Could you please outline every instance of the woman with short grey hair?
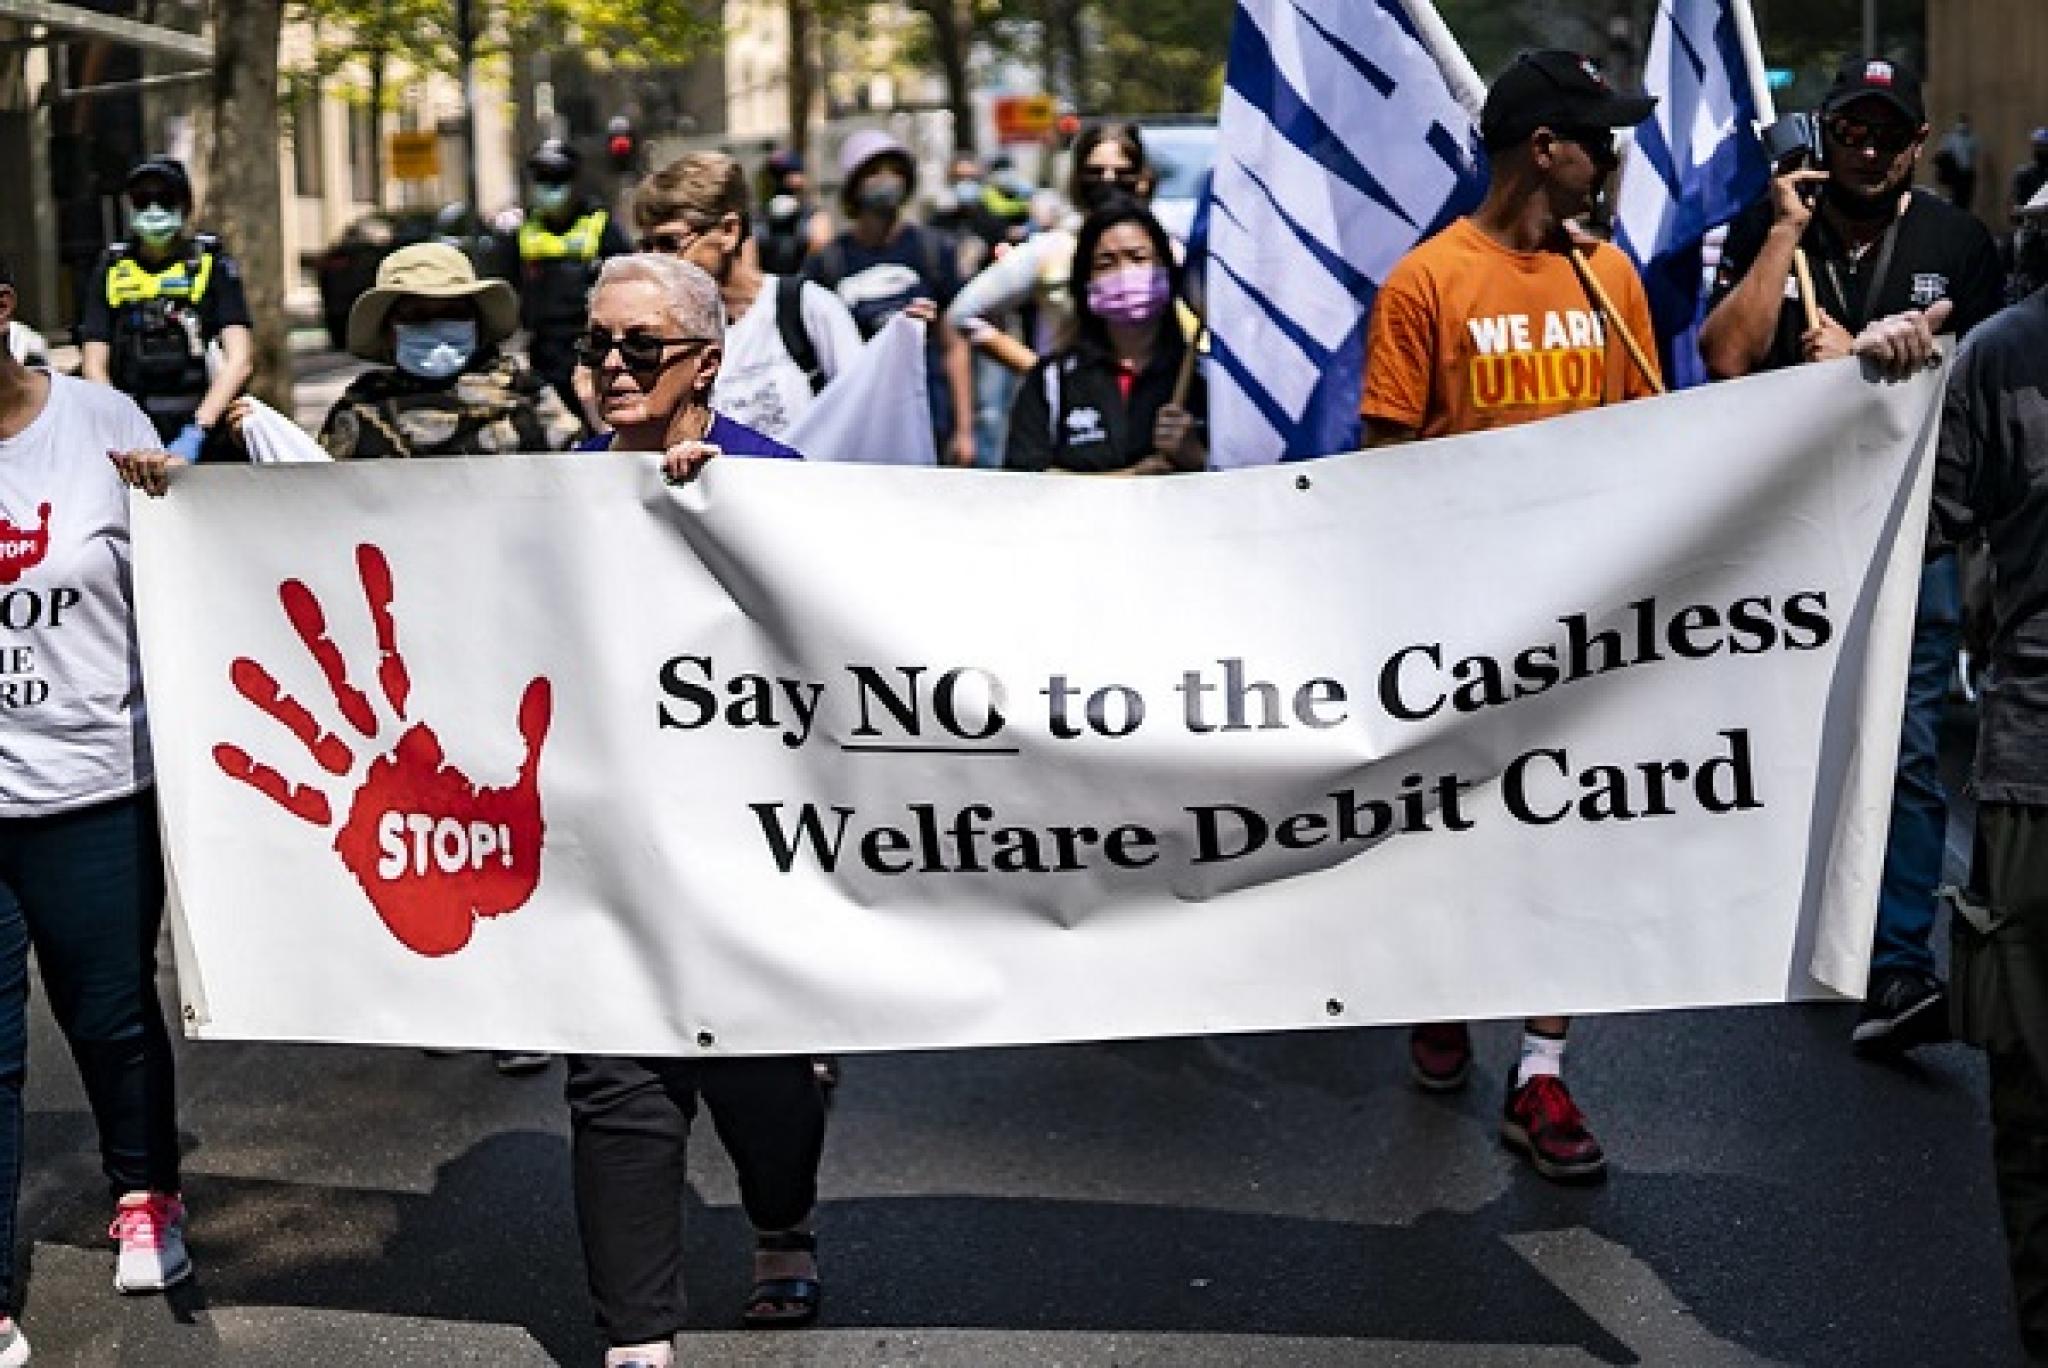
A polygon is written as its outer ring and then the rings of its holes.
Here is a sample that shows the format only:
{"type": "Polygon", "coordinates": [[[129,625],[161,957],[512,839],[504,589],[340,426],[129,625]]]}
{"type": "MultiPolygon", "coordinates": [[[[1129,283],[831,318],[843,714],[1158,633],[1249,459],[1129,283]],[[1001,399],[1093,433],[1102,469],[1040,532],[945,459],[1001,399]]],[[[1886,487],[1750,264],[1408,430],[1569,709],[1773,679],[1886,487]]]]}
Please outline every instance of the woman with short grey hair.
{"type": "MultiPolygon", "coordinates": [[[[674,1336],[683,1326],[683,1213],[688,1132],[701,1097],[734,1164],[744,1207],[755,1229],[754,1284],[741,1320],[748,1327],[800,1326],[816,1319],[820,1294],[811,1221],[825,1129],[824,1098],[806,1057],[692,1058],[571,1056],[567,1076],[576,1210],[591,1293],[607,1345],[606,1368],[667,1368],[674,1363],[674,1336]]],[[[602,268],[578,350],[578,362],[591,371],[601,414],[613,430],[585,448],[658,453],[671,480],[688,479],[711,456],[795,458],[795,452],[710,410],[709,396],[723,358],[724,317],[717,287],[702,269],[673,257],[643,254],[611,258],[602,268]]]]}
{"type": "Polygon", "coordinates": [[[719,454],[790,459],[799,453],[712,410],[710,400],[724,357],[724,314],[717,286],[702,269],[677,257],[642,252],[608,259],[592,292],[587,327],[577,345],[577,363],[588,371],[600,416],[612,430],[584,443],[581,449],[662,452],[664,472],[675,482],[691,478],[706,460],[719,454]]]}

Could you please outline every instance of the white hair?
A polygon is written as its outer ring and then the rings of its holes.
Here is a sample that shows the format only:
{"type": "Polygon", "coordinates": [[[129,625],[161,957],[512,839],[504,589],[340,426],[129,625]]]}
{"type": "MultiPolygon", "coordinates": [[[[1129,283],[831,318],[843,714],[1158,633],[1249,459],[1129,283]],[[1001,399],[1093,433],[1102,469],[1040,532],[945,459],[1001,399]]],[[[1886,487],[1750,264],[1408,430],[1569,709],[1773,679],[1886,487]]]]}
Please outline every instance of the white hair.
{"type": "Polygon", "coordinates": [[[726,325],[724,311],[717,284],[702,268],[672,255],[657,253],[637,253],[614,256],[603,261],[591,297],[608,285],[638,281],[653,284],[663,292],[670,321],[682,335],[722,340],[726,325]]]}

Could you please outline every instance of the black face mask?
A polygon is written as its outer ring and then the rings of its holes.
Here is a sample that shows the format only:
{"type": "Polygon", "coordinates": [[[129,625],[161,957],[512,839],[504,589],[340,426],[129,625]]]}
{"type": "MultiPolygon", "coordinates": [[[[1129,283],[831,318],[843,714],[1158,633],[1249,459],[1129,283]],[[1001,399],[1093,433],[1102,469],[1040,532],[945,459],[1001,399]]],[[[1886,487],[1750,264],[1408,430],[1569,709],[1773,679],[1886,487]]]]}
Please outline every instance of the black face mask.
{"type": "Polygon", "coordinates": [[[1086,214],[1091,215],[1125,203],[1139,201],[1134,183],[1088,177],[1082,181],[1079,188],[1080,200],[1079,208],[1086,214]]]}
{"type": "Polygon", "coordinates": [[[1888,185],[1875,195],[1865,196],[1842,189],[1832,181],[1823,186],[1822,194],[1830,206],[1843,218],[1857,223],[1872,223],[1885,221],[1895,216],[1900,195],[1904,189],[1904,185],[1888,185]]]}

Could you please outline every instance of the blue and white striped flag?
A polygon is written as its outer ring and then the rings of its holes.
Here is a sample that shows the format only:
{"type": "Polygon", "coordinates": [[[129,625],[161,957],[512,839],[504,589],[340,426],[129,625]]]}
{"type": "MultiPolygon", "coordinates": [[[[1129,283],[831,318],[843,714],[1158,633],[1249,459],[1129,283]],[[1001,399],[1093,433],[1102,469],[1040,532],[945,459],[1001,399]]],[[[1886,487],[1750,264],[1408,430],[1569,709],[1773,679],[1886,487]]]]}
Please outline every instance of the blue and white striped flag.
{"type": "Polygon", "coordinates": [[[1730,219],[1765,190],[1769,166],[1756,133],[1757,105],[1749,84],[1733,6],[1742,0],[1660,0],[1645,65],[1645,91],[1660,98],[1655,116],[1638,128],[1624,168],[1618,204],[1616,240],[1642,270],[1668,378],[1676,386],[1701,383],[1707,378],[1696,345],[1704,293],[1701,242],[1710,229],[1730,219]]]}
{"type": "Polygon", "coordinates": [[[1229,55],[1215,170],[1194,234],[1211,345],[1206,371],[1212,462],[1226,468],[1343,452],[1356,447],[1366,321],[1379,284],[1403,253],[1479,201],[1484,183],[1474,121],[1416,22],[1423,17],[1447,41],[1425,0],[1239,0],[1229,55]]]}

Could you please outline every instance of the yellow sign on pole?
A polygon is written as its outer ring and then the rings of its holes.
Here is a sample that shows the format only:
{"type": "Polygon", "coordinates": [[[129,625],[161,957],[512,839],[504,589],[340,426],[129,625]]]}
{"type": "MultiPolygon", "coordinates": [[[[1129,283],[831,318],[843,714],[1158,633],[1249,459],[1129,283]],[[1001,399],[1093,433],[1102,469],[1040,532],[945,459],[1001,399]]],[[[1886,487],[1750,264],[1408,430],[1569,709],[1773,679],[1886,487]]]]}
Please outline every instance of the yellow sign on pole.
{"type": "Polygon", "coordinates": [[[434,131],[394,132],[389,139],[390,174],[395,179],[403,181],[436,180],[441,175],[440,136],[434,131]]]}

